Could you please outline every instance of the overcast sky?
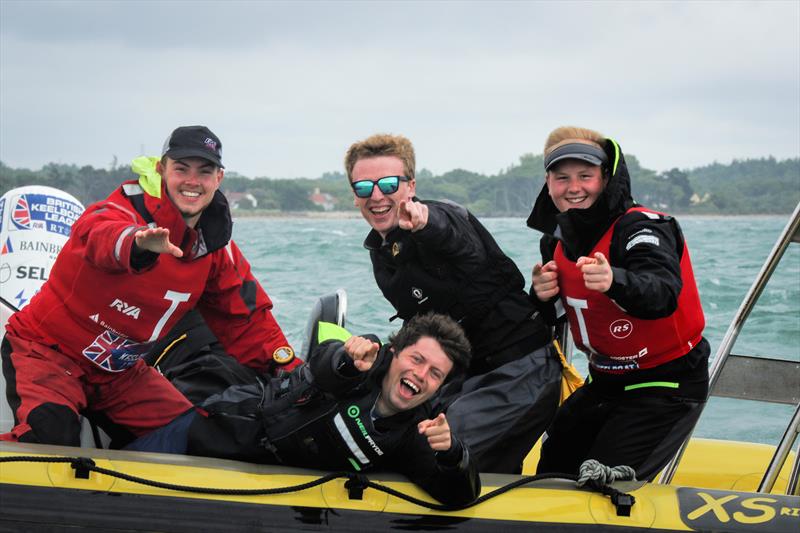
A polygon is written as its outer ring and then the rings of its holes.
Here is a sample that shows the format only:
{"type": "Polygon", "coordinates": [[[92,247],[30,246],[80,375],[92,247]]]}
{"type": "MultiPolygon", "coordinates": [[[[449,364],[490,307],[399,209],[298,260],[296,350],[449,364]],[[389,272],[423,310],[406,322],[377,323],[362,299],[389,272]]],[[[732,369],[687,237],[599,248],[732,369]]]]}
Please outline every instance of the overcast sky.
{"type": "Polygon", "coordinates": [[[635,154],[644,166],[657,170],[772,155],[780,159],[800,156],[800,2],[796,0],[747,2],[458,2],[74,1],[0,1],[0,161],[10,166],[37,169],[50,161],[107,168],[115,156],[123,163],[140,154],[157,155],[166,136],[176,125],[205,124],[221,137],[226,168],[249,176],[312,177],[342,169],[342,158],[349,144],[377,132],[403,133],[415,143],[418,165],[438,174],[456,168],[491,174],[514,164],[523,153],[541,153],[546,133],[563,123],[591,127],[617,139],[625,152],[635,154]]]}

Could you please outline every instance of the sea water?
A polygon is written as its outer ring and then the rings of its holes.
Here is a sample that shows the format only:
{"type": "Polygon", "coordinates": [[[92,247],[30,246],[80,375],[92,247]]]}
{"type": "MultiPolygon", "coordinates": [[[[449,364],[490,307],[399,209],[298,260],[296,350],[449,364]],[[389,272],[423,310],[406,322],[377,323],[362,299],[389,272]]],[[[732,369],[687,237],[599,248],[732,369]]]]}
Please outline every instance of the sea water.
{"type": "MultiPolygon", "coordinates": [[[[395,311],[386,301],[375,283],[367,250],[362,245],[369,228],[363,219],[357,218],[236,218],[234,228],[234,239],[250,262],[255,276],[261,282],[274,304],[273,313],[295,349],[301,350],[310,311],[319,297],[343,287],[348,297],[347,328],[354,333],[375,333],[383,340],[400,327],[400,321],[388,322],[395,311]]],[[[710,341],[713,358],[735,313],[788,220],[788,216],[700,217],[679,217],[690,252],[706,318],[705,336],[710,341]]],[[[788,250],[733,348],[733,353],[767,356],[800,362],[800,246],[794,243],[788,250]]],[[[712,397],[695,432],[698,436],[776,444],[794,411],[791,406],[712,397]]],[[[530,287],[532,265],[539,259],[539,233],[525,227],[524,218],[484,218],[483,222],[504,250],[517,264],[530,287]]],[[[586,357],[576,351],[574,363],[586,375],[586,357]]]]}

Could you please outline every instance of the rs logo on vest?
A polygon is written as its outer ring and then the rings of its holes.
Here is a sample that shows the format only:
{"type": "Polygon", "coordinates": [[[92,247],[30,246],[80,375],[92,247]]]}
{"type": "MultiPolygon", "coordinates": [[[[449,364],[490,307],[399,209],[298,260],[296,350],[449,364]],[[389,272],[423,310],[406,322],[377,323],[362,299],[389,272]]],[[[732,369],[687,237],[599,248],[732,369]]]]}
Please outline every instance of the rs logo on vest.
{"type": "Polygon", "coordinates": [[[118,299],[116,299],[108,306],[115,309],[125,315],[133,318],[138,319],[141,312],[140,308],[135,306],[129,305],[125,302],[118,299]]]}
{"type": "Polygon", "coordinates": [[[618,339],[623,339],[629,337],[633,330],[633,325],[629,320],[625,319],[618,319],[610,324],[609,329],[612,336],[618,339]]]}

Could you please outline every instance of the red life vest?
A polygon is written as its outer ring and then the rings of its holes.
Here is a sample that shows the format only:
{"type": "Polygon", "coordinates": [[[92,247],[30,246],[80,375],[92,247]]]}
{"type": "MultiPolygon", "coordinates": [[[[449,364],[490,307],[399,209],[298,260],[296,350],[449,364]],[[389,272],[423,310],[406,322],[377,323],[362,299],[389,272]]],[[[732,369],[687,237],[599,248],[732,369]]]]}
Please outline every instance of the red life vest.
{"type": "MultiPolygon", "coordinates": [[[[559,241],[553,257],[558,267],[558,282],[562,301],[567,313],[571,330],[577,346],[588,354],[591,367],[596,370],[609,373],[622,373],[633,370],[652,368],[685,355],[700,341],[705,321],[687,247],[684,243],[680,264],[683,286],[679,296],[676,310],[669,316],[657,319],[642,319],[630,315],[605,294],[586,288],[580,268],[566,257],[559,241]]],[[[610,259],[610,244],[618,218],[611,226],[587,256],[600,252],[610,259]]],[[[640,207],[627,210],[659,215],[663,214],[640,207]]]]}

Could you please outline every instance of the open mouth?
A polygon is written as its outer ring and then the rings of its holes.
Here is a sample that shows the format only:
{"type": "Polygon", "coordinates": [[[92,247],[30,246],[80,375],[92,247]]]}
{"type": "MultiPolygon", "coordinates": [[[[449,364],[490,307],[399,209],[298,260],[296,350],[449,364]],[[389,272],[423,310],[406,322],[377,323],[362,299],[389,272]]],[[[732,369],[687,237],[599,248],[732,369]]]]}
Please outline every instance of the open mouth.
{"type": "Polygon", "coordinates": [[[200,196],[200,193],[195,191],[181,191],[181,195],[184,196],[191,198],[195,198],[200,196]]]}
{"type": "Polygon", "coordinates": [[[377,206],[379,207],[374,207],[370,208],[370,212],[376,215],[382,215],[386,214],[391,210],[391,206],[377,206]]]}
{"type": "Polygon", "coordinates": [[[413,396],[414,395],[419,394],[420,390],[418,386],[407,379],[403,378],[400,383],[403,388],[413,396]]]}
{"type": "Polygon", "coordinates": [[[573,204],[577,204],[582,202],[587,199],[586,195],[581,197],[575,198],[566,198],[565,200],[569,203],[573,204]]]}

